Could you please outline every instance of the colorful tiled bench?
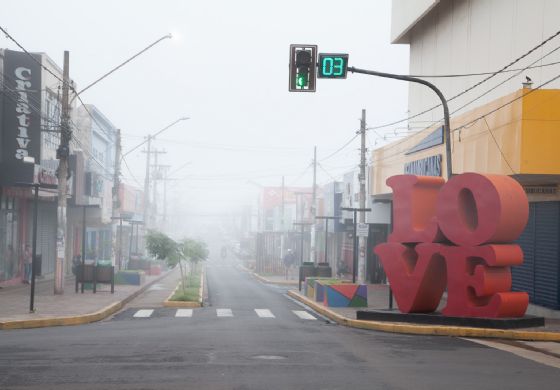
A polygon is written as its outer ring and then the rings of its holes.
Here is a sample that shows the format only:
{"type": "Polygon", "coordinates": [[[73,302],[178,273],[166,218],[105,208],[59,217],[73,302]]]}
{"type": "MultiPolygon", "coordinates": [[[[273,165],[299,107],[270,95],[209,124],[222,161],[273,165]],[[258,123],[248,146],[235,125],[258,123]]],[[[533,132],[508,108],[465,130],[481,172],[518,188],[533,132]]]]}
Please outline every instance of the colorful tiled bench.
{"type": "Polygon", "coordinates": [[[337,284],[325,284],[323,296],[324,296],[323,305],[330,307],[367,307],[367,285],[363,284],[343,283],[337,284]]]}

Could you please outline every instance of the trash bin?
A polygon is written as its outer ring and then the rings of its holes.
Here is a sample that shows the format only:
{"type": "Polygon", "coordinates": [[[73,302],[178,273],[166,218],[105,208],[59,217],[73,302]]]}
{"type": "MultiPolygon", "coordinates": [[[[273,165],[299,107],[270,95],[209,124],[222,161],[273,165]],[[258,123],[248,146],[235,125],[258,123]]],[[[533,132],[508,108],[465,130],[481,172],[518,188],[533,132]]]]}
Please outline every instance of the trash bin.
{"type": "Polygon", "coordinates": [[[37,254],[35,255],[34,264],[35,272],[35,276],[42,276],[42,254],[37,254]]]}
{"type": "Polygon", "coordinates": [[[329,264],[330,263],[318,263],[316,275],[318,277],[332,277],[332,269],[329,264]]]}
{"type": "Polygon", "coordinates": [[[299,268],[299,289],[301,292],[301,282],[305,280],[306,277],[311,276],[316,276],[317,270],[313,262],[304,262],[299,268]]]}

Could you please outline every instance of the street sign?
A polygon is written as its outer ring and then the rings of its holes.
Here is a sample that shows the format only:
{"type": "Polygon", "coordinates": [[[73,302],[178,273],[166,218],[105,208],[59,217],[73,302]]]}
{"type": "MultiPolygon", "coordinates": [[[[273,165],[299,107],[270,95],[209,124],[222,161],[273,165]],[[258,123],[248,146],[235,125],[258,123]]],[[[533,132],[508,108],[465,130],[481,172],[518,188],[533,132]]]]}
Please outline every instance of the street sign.
{"type": "Polygon", "coordinates": [[[357,236],[360,237],[368,237],[369,229],[369,225],[365,223],[358,223],[356,228],[357,236]]]}
{"type": "Polygon", "coordinates": [[[348,60],[349,56],[348,54],[320,53],[319,52],[318,67],[318,78],[328,78],[335,79],[339,78],[344,79],[347,77],[348,60]]]}

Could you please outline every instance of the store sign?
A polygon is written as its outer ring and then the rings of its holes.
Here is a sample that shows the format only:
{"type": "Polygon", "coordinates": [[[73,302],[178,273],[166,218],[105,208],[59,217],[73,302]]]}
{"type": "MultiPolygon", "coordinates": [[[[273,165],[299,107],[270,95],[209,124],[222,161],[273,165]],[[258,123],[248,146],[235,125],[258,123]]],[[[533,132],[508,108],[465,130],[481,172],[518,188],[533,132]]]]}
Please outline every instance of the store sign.
{"type": "Polygon", "coordinates": [[[405,313],[427,313],[435,311],[445,290],[447,289],[447,303],[442,315],[462,317],[522,317],[528,305],[528,294],[524,292],[511,292],[511,267],[523,263],[523,253],[519,245],[512,243],[523,231],[529,216],[527,196],[520,184],[508,176],[465,173],[452,178],[446,183],[444,179],[437,177],[406,175],[393,176],[386,181],[393,190],[393,230],[387,242],[376,246],[374,250],[381,260],[400,310],[405,313]]]}
{"type": "Polygon", "coordinates": [[[17,166],[23,165],[23,158],[29,156],[34,157],[36,162],[40,160],[41,102],[41,69],[39,64],[41,60],[40,56],[31,54],[32,58],[28,54],[21,52],[6,50],[4,60],[4,92],[3,121],[2,126],[4,135],[2,149],[3,162],[15,162],[17,166]]]}
{"type": "Polygon", "coordinates": [[[422,176],[442,176],[442,166],[441,168],[442,155],[440,154],[438,155],[432,156],[425,158],[405,163],[404,169],[404,173],[407,174],[422,176]]]}

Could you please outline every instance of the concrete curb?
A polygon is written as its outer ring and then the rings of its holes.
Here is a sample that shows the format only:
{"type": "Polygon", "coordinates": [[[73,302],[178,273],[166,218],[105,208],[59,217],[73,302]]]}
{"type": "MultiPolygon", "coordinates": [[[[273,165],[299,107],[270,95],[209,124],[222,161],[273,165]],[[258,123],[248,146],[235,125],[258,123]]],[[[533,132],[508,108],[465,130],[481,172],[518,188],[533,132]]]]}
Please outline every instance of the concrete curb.
{"type": "Polygon", "coordinates": [[[163,303],[163,307],[184,308],[198,308],[203,306],[203,298],[204,280],[205,270],[203,267],[201,274],[201,278],[198,296],[199,296],[198,301],[171,301],[171,298],[176,292],[179,289],[181,282],[179,282],[173,291],[166,299],[163,303]]]}
{"type": "Polygon", "coordinates": [[[100,321],[117,312],[133,299],[142,293],[152,285],[159,281],[168,275],[171,270],[170,270],[143,286],[138,290],[122,300],[114,303],[98,311],[82,315],[57,317],[49,317],[45,318],[24,320],[4,321],[0,321],[0,330],[15,329],[25,329],[46,327],[80,325],[100,321]]]}
{"type": "Polygon", "coordinates": [[[533,341],[549,341],[560,342],[560,333],[553,332],[521,330],[510,330],[483,328],[435,325],[419,325],[394,322],[368,321],[351,319],[341,315],[301,295],[293,290],[288,291],[289,296],[305,304],[322,315],[338,323],[339,324],[355,328],[381,331],[393,333],[397,333],[421,335],[431,335],[446,336],[480,338],[490,338],[533,341]]]}
{"type": "Polygon", "coordinates": [[[290,286],[296,286],[298,285],[298,281],[274,281],[260,275],[250,269],[249,269],[242,265],[238,266],[244,270],[244,271],[249,273],[254,277],[264,283],[269,284],[285,285],[290,286]]]}
{"type": "Polygon", "coordinates": [[[299,282],[295,281],[274,281],[266,278],[253,272],[252,271],[253,276],[259,280],[264,283],[291,286],[297,286],[299,282]]]}

